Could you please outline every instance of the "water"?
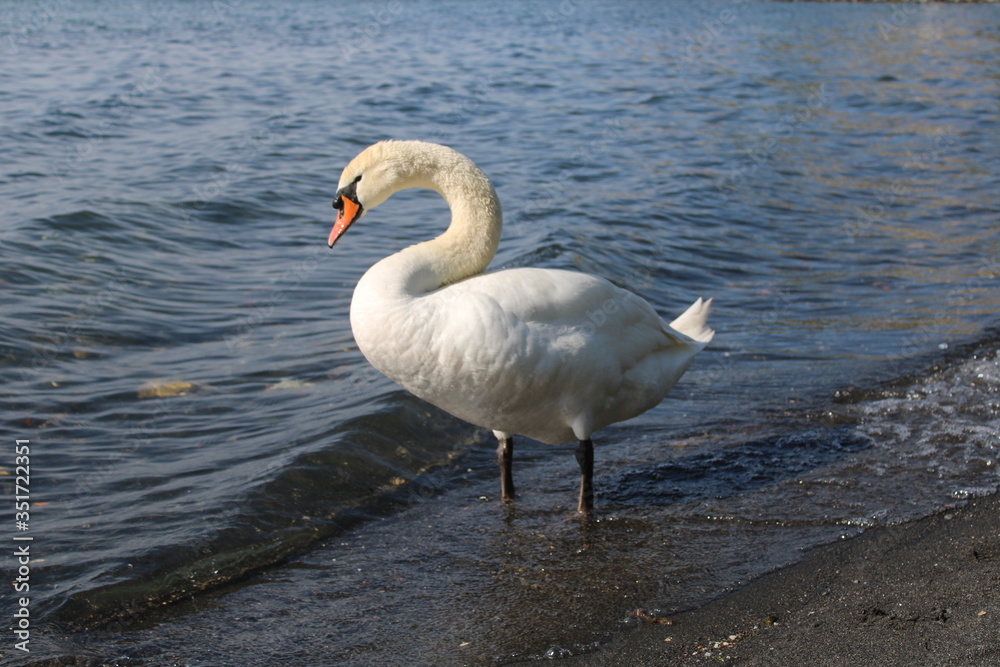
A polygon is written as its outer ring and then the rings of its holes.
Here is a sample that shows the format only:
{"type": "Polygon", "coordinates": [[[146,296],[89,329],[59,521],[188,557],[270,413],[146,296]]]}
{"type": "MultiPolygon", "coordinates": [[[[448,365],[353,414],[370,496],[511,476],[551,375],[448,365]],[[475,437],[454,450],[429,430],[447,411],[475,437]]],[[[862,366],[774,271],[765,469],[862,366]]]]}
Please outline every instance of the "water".
{"type": "MultiPolygon", "coordinates": [[[[996,6],[859,6],[750,3],[438,3],[390,0],[367,3],[1,3],[2,254],[3,497],[14,502],[14,439],[30,439],[30,527],[19,534],[9,514],[4,534],[30,536],[31,654],[19,653],[5,630],[4,665],[71,655],[100,664],[490,664],[582,652],[627,624],[635,608],[670,611],[702,603],[821,544],[875,525],[913,518],[996,489],[1000,425],[998,64],[1000,12],[996,6]],[[597,521],[587,526],[573,517],[577,476],[572,447],[519,444],[514,467],[521,498],[511,511],[500,506],[491,437],[409,397],[366,365],[353,343],[346,315],[353,283],[379,257],[442,230],[448,211],[433,193],[398,194],[327,251],[332,196],[341,167],[365,145],[386,137],[438,140],[471,155],[495,181],[507,219],[496,267],[534,265],[596,272],[641,294],[668,318],[702,295],[716,297],[716,338],[660,408],[597,434],[597,521]]],[[[18,603],[8,588],[0,612],[9,627],[18,603]]],[[[13,582],[17,565],[8,547],[2,577],[13,582]]]]}

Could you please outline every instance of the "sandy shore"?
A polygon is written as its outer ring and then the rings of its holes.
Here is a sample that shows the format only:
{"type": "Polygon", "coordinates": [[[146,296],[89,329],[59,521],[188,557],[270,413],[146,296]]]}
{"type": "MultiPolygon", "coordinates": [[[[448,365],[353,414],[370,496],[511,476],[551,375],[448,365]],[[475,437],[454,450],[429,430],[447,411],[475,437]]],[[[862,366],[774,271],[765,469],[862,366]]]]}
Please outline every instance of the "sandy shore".
{"type": "Polygon", "coordinates": [[[774,666],[829,665],[920,665],[976,667],[1000,665],[1000,494],[974,500],[964,508],[942,512],[911,523],[869,530],[857,538],[818,548],[797,564],[768,575],[700,609],[675,615],[667,622],[647,621],[643,627],[620,634],[596,653],[559,661],[568,665],[693,665],[725,663],[774,666]]]}

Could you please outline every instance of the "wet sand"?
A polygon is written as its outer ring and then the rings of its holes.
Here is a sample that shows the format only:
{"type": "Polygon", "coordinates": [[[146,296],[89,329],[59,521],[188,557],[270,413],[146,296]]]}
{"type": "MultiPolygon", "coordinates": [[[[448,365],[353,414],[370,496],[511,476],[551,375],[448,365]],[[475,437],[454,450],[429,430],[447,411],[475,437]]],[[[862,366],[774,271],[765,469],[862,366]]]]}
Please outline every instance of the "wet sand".
{"type": "Polygon", "coordinates": [[[595,653],[562,660],[559,664],[598,666],[609,665],[652,666],[730,663],[745,665],[789,666],[814,665],[951,665],[967,667],[1000,665],[1000,495],[971,500],[966,507],[941,512],[910,523],[872,529],[853,539],[814,549],[800,563],[769,574],[703,607],[664,619],[647,620],[641,628],[621,633],[595,653]]]}

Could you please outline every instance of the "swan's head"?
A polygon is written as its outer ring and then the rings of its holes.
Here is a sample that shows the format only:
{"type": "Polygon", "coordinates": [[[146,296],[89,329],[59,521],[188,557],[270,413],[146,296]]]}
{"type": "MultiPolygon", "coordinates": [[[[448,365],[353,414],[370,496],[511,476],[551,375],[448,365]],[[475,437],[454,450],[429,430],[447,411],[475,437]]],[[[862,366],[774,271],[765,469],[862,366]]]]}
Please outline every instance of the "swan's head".
{"type": "MultiPolygon", "coordinates": [[[[339,187],[332,206],[338,211],[335,222],[328,239],[328,246],[332,247],[337,240],[355,220],[359,219],[364,213],[365,207],[362,203],[358,191],[361,180],[363,174],[358,173],[352,180],[348,180],[347,184],[339,187]]],[[[343,185],[344,178],[340,181],[343,185]]]]}
{"type": "Polygon", "coordinates": [[[417,141],[380,141],[368,147],[355,157],[345,168],[340,178],[333,206],[339,212],[328,240],[328,245],[332,247],[347,228],[367,211],[379,205],[394,193],[407,188],[427,188],[441,192],[444,179],[458,167],[479,171],[467,158],[450,148],[436,144],[417,141]]]}
{"type": "Polygon", "coordinates": [[[327,243],[331,248],[347,228],[367,211],[379,205],[395,192],[410,187],[433,187],[426,179],[428,166],[423,158],[429,147],[445,148],[414,141],[383,141],[368,147],[353,159],[342,172],[333,206],[339,212],[327,243]]]}

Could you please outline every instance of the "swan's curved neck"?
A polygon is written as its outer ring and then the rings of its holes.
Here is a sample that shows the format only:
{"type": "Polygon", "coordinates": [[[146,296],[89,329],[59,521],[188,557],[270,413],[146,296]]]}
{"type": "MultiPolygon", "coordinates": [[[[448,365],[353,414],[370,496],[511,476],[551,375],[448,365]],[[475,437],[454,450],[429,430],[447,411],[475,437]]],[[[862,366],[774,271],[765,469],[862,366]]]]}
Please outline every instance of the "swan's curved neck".
{"type": "Polygon", "coordinates": [[[493,258],[499,243],[502,227],[502,216],[500,204],[494,189],[483,172],[465,157],[455,153],[456,158],[445,165],[435,165],[433,172],[409,179],[398,188],[425,187],[437,191],[448,203],[451,213],[451,223],[445,232],[434,239],[417,244],[383,260],[369,271],[377,271],[382,280],[398,279],[396,287],[410,296],[416,296],[462,280],[482,272],[493,258]]]}

